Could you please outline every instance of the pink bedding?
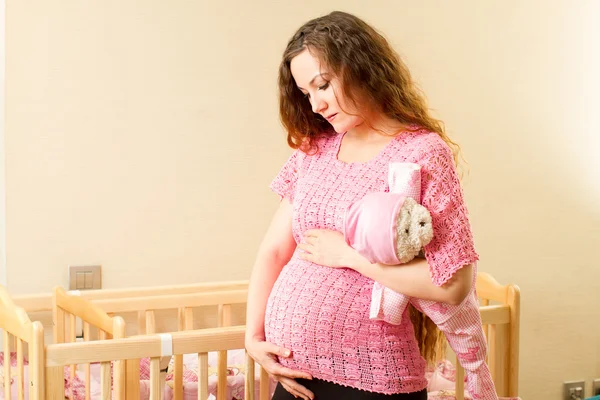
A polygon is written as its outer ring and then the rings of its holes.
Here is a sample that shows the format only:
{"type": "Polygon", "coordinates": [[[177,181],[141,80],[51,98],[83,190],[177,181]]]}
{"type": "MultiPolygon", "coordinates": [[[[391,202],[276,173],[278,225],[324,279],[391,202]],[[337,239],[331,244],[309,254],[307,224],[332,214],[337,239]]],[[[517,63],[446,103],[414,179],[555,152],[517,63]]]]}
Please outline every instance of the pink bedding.
{"type": "MultiPolygon", "coordinates": [[[[11,399],[18,399],[17,365],[17,356],[16,352],[11,352],[11,373],[9,379],[8,377],[11,387],[11,399]]],[[[4,367],[4,353],[0,351],[0,400],[5,400],[4,391],[5,384],[4,367]]],[[[28,389],[29,381],[28,360],[24,358],[24,399],[29,400],[29,394],[28,389]]],[[[65,397],[67,399],[71,390],[70,368],[65,366],[64,373],[65,397]]],[[[78,388],[80,386],[77,378],[76,377],[73,387],[74,399],[85,398],[85,391],[78,388]]]]}

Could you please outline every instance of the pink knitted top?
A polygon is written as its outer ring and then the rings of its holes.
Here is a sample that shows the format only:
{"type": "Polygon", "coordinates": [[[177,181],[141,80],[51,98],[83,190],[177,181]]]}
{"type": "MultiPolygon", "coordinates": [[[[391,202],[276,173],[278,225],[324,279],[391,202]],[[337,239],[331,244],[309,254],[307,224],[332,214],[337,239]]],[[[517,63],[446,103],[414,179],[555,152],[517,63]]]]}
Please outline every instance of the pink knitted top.
{"type": "MultiPolygon", "coordinates": [[[[351,269],[323,267],[299,258],[297,250],[283,269],[274,285],[267,304],[265,319],[266,340],[291,349],[294,355],[290,358],[281,358],[280,362],[287,367],[308,372],[315,378],[368,391],[390,394],[415,392],[426,388],[425,362],[420,355],[413,328],[406,309],[400,324],[396,325],[369,318],[373,281],[351,269]]],[[[376,157],[365,163],[346,163],[337,159],[343,134],[322,138],[318,143],[319,151],[311,156],[298,150],[294,152],[271,184],[272,190],[293,203],[292,231],[296,242],[301,241],[303,232],[309,229],[328,229],[342,232],[345,212],[348,206],[369,192],[388,191],[388,166],[391,161],[413,162],[422,166],[422,203],[432,214],[434,239],[424,250],[435,285],[444,284],[456,270],[477,260],[462,192],[454,166],[451,151],[437,134],[424,131],[402,133],[392,140],[376,157]]]]}

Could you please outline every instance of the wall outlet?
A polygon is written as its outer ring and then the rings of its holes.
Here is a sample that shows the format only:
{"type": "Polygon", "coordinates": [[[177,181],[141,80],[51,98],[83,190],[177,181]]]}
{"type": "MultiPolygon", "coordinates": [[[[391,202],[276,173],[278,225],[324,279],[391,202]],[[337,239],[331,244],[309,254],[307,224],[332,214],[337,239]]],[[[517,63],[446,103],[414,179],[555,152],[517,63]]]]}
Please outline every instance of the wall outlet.
{"type": "Polygon", "coordinates": [[[600,378],[593,380],[592,389],[592,396],[595,396],[600,395],[600,378]]]}
{"type": "Polygon", "coordinates": [[[585,381],[569,381],[564,383],[564,387],[563,398],[565,400],[582,400],[586,397],[584,396],[585,392],[585,381]]]}
{"type": "Polygon", "coordinates": [[[96,290],[102,288],[102,282],[101,265],[95,265],[93,266],[69,266],[69,290],[89,290],[93,289],[96,290]]]}

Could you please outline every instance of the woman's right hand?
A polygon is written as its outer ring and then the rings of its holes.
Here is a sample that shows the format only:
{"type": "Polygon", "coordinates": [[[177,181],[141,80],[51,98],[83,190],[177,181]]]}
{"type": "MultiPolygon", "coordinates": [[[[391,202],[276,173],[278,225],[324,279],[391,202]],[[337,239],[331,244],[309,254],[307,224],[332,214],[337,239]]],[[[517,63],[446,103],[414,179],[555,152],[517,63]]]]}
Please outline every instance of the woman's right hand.
{"type": "Polygon", "coordinates": [[[295,380],[297,378],[312,379],[311,375],[307,373],[290,369],[285,367],[278,362],[278,357],[291,357],[291,351],[263,340],[256,339],[246,340],[246,349],[249,355],[271,376],[282,385],[284,389],[290,393],[295,397],[307,400],[314,400],[314,394],[295,380]]]}

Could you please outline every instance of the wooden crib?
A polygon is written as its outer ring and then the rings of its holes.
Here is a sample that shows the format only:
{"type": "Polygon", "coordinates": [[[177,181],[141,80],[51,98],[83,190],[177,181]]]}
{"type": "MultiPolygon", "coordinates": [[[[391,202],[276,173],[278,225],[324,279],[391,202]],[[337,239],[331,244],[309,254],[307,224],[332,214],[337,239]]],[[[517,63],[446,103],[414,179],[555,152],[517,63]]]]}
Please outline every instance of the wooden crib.
{"type": "MultiPolygon", "coordinates": [[[[143,289],[83,292],[78,297],[57,288],[54,295],[55,343],[43,346],[43,327],[38,323],[31,323],[24,311],[14,304],[23,305],[26,311],[48,311],[48,296],[21,297],[12,302],[5,290],[1,291],[0,327],[17,338],[17,360],[21,359],[24,342],[29,343],[30,399],[64,398],[64,366],[101,363],[103,398],[110,395],[112,381],[115,398],[139,398],[139,359],[150,358],[150,398],[160,400],[164,383],[161,365],[166,357],[175,356],[173,394],[175,399],[182,399],[182,358],[184,354],[199,354],[198,399],[208,399],[208,352],[219,351],[217,389],[226,385],[227,351],[244,348],[244,326],[227,327],[231,321],[231,304],[245,302],[247,282],[228,282],[218,284],[193,285],[143,289]],[[193,307],[216,305],[219,310],[217,324],[221,327],[193,330],[193,307]],[[180,331],[166,335],[155,334],[156,312],[169,308],[177,310],[177,324],[180,331]],[[135,312],[138,316],[138,336],[124,337],[124,319],[113,314],[135,312]],[[77,317],[84,321],[84,342],[75,342],[75,327],[77,317]],[[93,340],[92,329],[98,330],[97,340],[93,340]],[[168,344],[169,351],[165,351],[165,340],[168,344]]],[[[501,286],[489,274],[479,273],[476,289],[481,300],[481,314],[488,343],[488,361],[499,395],[516,397],[518,392],[519,317],[519,288],[514,285],[501,286]]],[[[245,398],[253,400],[255,391],[254,361],[246,359],[245,398]]],[[[258,384],[260,388],[259,395],[261,400],[268,398],[270,381],[262,370],[258,384]]],[[[455,394],[457,399],[462,399],[464,391],[463,372],[459,366],[456,372],[455,394]]],[[[23,388],[22,363],[17,366],[18,385],[23,388]]],[[[218,400],[224,399],[225,390],[217,390],[218,400]]],[[[4,376],[11,376],[7,367],[5,351],[4,376]]],[[[5,335],[5,349],[9,348],[10,335],[5,335]]],[[[86,381],[90,378],[86,367],[86,381]]]]}
{"type": "MultiPolygon", "coordinates": [[[[21,324],[26,327],[30,322],[25,311],[37,316],[48,323],[49,314],[54,333],[51,338],[46,337],[46,350],[50,351],[60,344],[76,343],[76,328],[79,321],[83,328],[83,345],[90,344],[95,339],[105,340],[125,338],[125,321],[115,314],[136,312],[137,316],[137,334],[156,333],[155,313],[168,309],[175,309],[178,315],[175,329],[190,329],[194,327],[194,317],[193,308],[205,306],[218,306],[218,316],[215,325],[224,326],[231,324],[231,309],[234,304],[245,304],[247,295],[247,280],[189,285],[77,292],[67,292],[60,288],[55,289],[54,293],[10,298],[4,289],[2,293],[3,305],[0,309],[0,328],[11,334],[4,337],[21,337],[20,343],[29,341],[30,334],[24,335],[12,326],[21,324]],[[5,324],[11,320],[3,317],[15,313],[20,316],[17,324],[5,324]]],[[[126,369],[120,362],[102,362],[101,369],[102,388],[104,392],[110,391],[111,383],[116,398],[139,398],[139,381],[135,377],[139,372],[138,360],[128,360],[126,369]],[[130,384],[125,387],[125,375],[130,384]],[[114,370],[111,375],[111,363],[114,370]]],[[[58,393],[64,390],[64,382],[59,378],[62,368],[41,368],[41,372],[48,373],[47,380],[42,379],[29,390],[35,393],[29,398],[40,398],[51,393],[58,399],[58,393]],[[44,390],[37,392],[38,386],[44,390]]],[[[221,353],[219,359],[219,386],[223,387],[226,376],[226,354],[221,353]]],[[[182,377],[180,372],[181,354],[175,356],[175,387],[181,387],[182,377]]],[[[97,363],[103,361],[98,358],[84,364],[86,377],[85,398],[89,398],[90,363],[97,363]]],[[[42,324],[35,322],[39,342],[43,343],[44,334],[42,324]]],[[[30,358],[30,369],[35,370],[40,369],[33,366],[33,354],[41,354],[32,350],[30,358]]],[[[69,364],[71,368],[68,374],[73,380],[75,372],[74,364],[69,364]]],[[[72,389],[66,392],[68,398],[74,398],[72,389]]],[[[23,360],[24,351],[19,351],[18,359],[23,360]]],[[[181,393],[175,390],[175,398],[181,398],[181,393]]],[[[22,378],[22,368],[18,368],[18,375],[22,378]]],[[[15,348],[5,344],[4,349],[15,348]]],[[[19,380],[18,388],[24,387],[19,380]]],[[[7,393],[10,389],[9,385],[5,388],[7,393]]],[[[6,357],[10,357],[10,353],[6,351],[6,357]]],[[[268,380],[263,372],[263,380],[268,380]]],[[[244,348],[242,344],[235,349],[244,348]]],[[[5,364],[10,370],[10,363],[5,364]]]]}
{"type": "MultiPolygon", "coordinates": [[[[136,297],[106,298],[91,301],[83,298],[78,294],[69,293],[60,288],[54,290],[54,307],[57,314],[55,322],[56,337],[67,339],[60,342],[75,343],[75,332],[73,328],[78,317],[83,321],[84,331],[84,341],[89,342],[91,335],[90,325],[97,328],[101,322],[99,315],[106,320],[103,325],[109,327],[115,325],[119,317],[111,317],[111,315],[135,312],[138,316],[137,337],[141,334],[157,334],[156,315],[163,310],[175,310],[177,314],[177,331],[192,330],[194,326],[193,308],[214,306],[218,308],[217,327],[231,326],[232,308],[235,304],[245,304],[247,296],[247,282],[243,285],[228,283],[213,288],[186,286],[171,294],[157,294],[153,292],[144,296],[136,292],[136,297]],[[113,323],[108,321],[114,319],[113,323]]],[[[128,399],[140,397],[140,369],[139,360],[127,359],[127,384],[121,383],[117,385],[117,377],[113,378],[114,387],[124,391],[118,393],[128,399]]],[[[175,399],[183,399],[183,354],[174,354],[174,374],[173,393],[175,399]]],[[[220,351],[218,355],[218,387],[225,387],[227,382],[227,351],[220,351]]],[[[158,363],[161,371],[168,365],[171,355],[167,354],[160,360],[152,360],[151,363],[158,363]]],[[[225,391],[220,391],[217,400],[225,399],[225,391]]],[[[86,383],[89,381],[88,366],[86,366],[86,383]]],[[[161,382],[164,382],[164,371],[161,375],[161,382]]],[[[86,393],[89,393],[89,385],[86,385],[86,393]]],[[[166,332],[163,337],[172,335],[166,332]]],[[[264,374],[265,383],[268,377],[264,374]]]]}

